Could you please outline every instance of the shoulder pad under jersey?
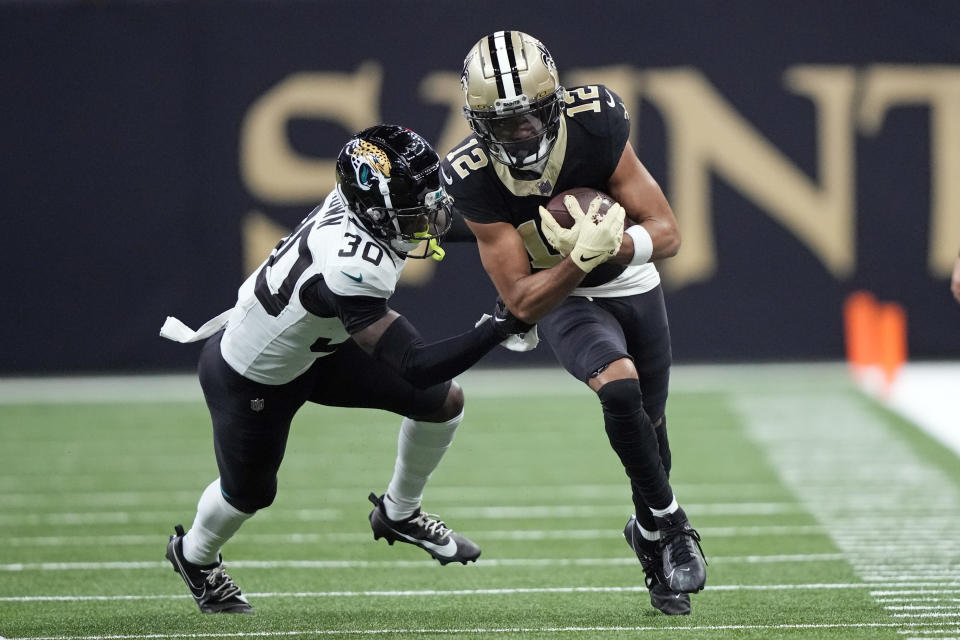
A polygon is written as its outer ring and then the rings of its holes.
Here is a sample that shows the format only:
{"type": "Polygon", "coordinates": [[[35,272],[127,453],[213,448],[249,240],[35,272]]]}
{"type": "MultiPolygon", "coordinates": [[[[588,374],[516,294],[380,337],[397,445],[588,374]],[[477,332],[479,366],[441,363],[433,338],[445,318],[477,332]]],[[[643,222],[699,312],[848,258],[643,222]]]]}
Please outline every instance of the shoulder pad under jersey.
{"type": "Polygon", "coordinates": [[[392,252],[386,244],[372,236],[359,222],[355,216],[350,215],[341,227],[342,232],[331,238],[336,241],[323,248],[327,253],[323,271],[324,280],[331,291],[340,296],[365,296],[388,298],[394,293],[401,271],[405,261],[392,252]]]}

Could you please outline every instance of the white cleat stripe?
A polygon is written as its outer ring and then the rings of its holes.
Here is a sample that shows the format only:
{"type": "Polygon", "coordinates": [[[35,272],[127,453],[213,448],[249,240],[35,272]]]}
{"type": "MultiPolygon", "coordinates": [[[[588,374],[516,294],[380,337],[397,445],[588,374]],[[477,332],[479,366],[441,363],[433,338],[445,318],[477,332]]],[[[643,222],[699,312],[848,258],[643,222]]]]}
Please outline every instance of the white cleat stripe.
{"type": "Polygon", "coordinates": [[[451,536],[444,545],[438,545],[425,540],[420,540],[394,530],[395,533],[406,540],[430,550],[445,558],[453,557],[457,552],[458,548],[456,543],[451,536]]]}

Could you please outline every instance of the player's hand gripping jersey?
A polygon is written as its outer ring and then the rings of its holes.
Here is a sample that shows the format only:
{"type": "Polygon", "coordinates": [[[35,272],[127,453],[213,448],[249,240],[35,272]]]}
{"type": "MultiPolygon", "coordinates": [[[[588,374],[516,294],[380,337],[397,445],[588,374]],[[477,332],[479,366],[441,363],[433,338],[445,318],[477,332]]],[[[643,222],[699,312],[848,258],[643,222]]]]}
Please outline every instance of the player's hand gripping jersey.
{"type": "MultiPolygon", "coordinates": [[[[538,207],[547,203],[553,195],[575,187],[590,187],[606,192],[608,180],[616,168],[628,140],[630,127],[629,115],[618,95],[602,84],[570,88],[564,94],[564,108],[558,136],[541,175],[524,180],[503,164],[489,159],[475,135],[469,136],[447,155],[440,168],[445,189],[453,197],[456,210],[470,221],[477,223],[506,222],[515,227],[523,239],[532,271],[550,268],[564,258],[548,244],[541,230],[538,207]]],[[[588,274],[572,295],[604,297],[630,295],[647,291],[659,285],[659,274],[652,263],[628,267],[606,262],[588,274]]]]}

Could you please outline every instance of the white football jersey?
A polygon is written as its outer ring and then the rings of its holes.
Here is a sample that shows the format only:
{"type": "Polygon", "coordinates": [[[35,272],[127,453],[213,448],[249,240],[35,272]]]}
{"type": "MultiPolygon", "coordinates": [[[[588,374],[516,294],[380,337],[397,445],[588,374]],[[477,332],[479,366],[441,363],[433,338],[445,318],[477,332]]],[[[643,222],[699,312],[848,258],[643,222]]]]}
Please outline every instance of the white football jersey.
{"type": "Polygon", "coordinates": [[[345,206],[335,189],[289,236],[283,239],[264,262],[240,287],[236,304],[228,316],[226,329],[221,342],[221,352],[226,362],[241,375],[264,384],[277,385],[289,382],[304,372],[319,358],[333,351],[335,346],[349,337],[338,317],[320,318],[305,309],[300,296],[303,287],[321,277],[332,292],[342,296],[366,296],[388,299],[394,292],[405,261],[389,249],[387,244],[371,235],[345,206]]]}

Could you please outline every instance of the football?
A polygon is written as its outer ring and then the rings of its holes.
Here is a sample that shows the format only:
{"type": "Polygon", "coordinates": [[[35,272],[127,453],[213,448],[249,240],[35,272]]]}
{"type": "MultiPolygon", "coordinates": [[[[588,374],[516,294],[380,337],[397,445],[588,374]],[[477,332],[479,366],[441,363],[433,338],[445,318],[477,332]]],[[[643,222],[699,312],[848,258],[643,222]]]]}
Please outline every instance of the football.
{"type": "Polygon", "coordinates": [[[563,191],[552,198],[545,207],[561,227],[569,229],[573,226],[574,221],[563,202],[564,196],[569,195],[576,197],[582,211],[586,213],[592,200],[598,195],[604,198],[598,211],[598,215],[602,217],[616,201],[604,192],[591,188],[580,187],[563,191]]]}

